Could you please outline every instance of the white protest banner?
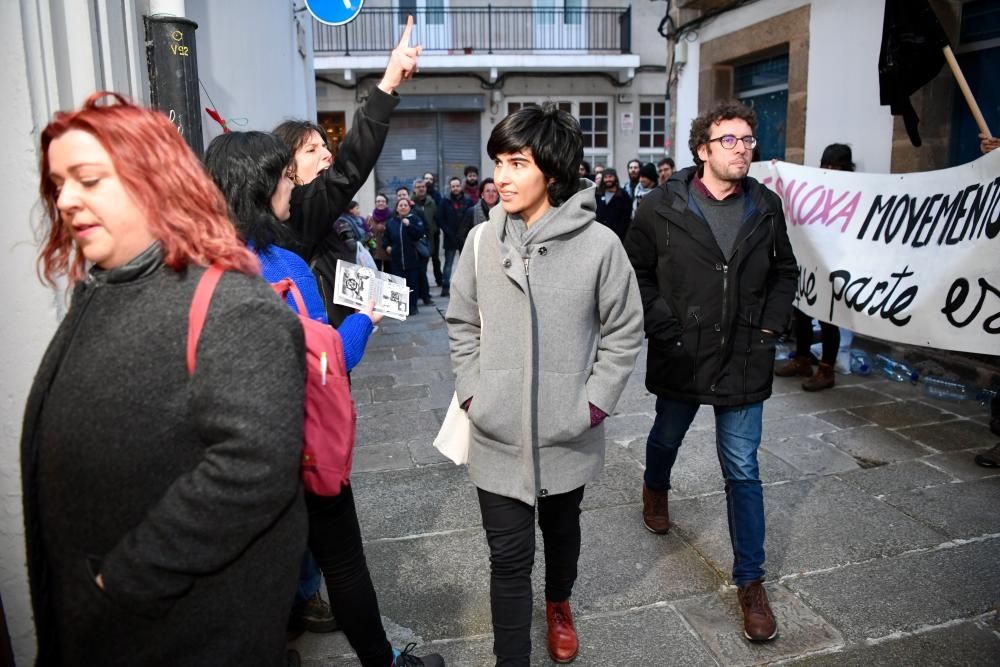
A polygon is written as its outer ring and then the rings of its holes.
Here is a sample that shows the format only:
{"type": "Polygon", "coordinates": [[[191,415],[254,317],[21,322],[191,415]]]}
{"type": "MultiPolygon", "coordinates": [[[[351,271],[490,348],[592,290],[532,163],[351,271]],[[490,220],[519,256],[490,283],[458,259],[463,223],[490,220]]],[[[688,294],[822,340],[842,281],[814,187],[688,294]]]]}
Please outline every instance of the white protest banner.
{"type": "Polygon", "coordinates": [[[749,174],[772,189],[782,198],[789,236],[800,268],[796,307],[811,316],[865,334],[890,341],[977,353],[1000,355],[1000,149],[967,164],[939,171],[904,174],[868,174],[811,168],[783,162],[753,164],[749,174]]]}

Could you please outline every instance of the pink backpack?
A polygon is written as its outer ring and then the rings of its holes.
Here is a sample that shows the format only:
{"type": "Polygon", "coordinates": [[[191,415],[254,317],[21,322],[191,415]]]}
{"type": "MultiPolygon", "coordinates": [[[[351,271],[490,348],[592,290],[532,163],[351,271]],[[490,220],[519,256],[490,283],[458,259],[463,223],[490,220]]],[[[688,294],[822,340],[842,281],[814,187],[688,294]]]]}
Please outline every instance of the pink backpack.
{"type": "MultiPolygon", "coordinates": [[[[310,319],[300,292],[290,277],[271,285],[283,299],[290,291],[298,309],[300,322],[304,330],[306,350],[306,377],[302,477],[306,491],[319,496],[336,496],[349,481],[352,466],[355,437],[356,415],[349,384],[340,335],[333,327],[310,319]]],[[[204,325],[210,301],[223,270],[212,265],[203,275],[196,289],[190,308],[187,353],[188,375],[194,374],[198,339],[204,325]]]]}

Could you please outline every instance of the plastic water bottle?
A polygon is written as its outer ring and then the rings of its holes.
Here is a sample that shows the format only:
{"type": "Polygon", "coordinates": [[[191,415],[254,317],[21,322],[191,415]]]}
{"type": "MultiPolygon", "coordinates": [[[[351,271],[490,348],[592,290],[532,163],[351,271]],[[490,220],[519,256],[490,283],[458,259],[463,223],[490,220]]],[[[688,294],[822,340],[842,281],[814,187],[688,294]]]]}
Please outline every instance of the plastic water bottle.
{"type": "Polygon", "coordinates": [[[978,389],[974,399],[982,405],[990,405],[999,392],[995,389],[988,388],[978,389]]]}
{"type": "Polygon", "coordinates": [[[924,392],[927,396],[940,399],[956,401],[966,400],[971,397],[972,392],[968,386],[962,383],[933,376],[928,376],[922,379],[924,387],[924,392]]]}
{"type": "Polygon", "coordinates": [[[852,373],[864,376],[870,375],[873,369],[871,360],[865,351],[861,350],[853,349],[850,352],[850,369],[852,373]]]}
{"type": "Polygon", "coordinates": [[[901,362],[895,361],[886,355],[880,354],[876,356],[876,367],[889,379],[899,382],[905,382],[916,383],[919,378],[919,374],[913,371],[907,366],[901,362]]]}

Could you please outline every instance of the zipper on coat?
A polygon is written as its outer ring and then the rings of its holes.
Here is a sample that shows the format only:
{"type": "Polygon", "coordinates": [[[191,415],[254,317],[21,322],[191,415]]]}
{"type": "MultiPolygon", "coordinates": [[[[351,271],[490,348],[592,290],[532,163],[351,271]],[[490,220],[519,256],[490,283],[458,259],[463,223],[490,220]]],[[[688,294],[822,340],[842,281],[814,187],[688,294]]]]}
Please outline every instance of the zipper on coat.
{"type": "Polygon", "coordinates": [[[692,364],[692,381],[695,386],[697,386],[698,359],[700,354],[700,345],[701,331],[700,318],[696,312],[691,312],[690,315],[695,319],[696,333],[696,344],[692,364]]]}
{"type": "Polygon", "coordinates": [[[529,275],[529,258],[524,256],[523,261],[525,277],[527,278],[529,275]]]}
{"type": "MultiPolygon", "coordinates": [[[[721,325],[725,328],[727,310],[728,296],[728,264],[723,264],[722,305],[721,325]]],[[[726,343],[726,334],[729,329],[724,329],[722,333],[720,347],[724,352],[726,343]]]]}
{"type": "Polygon", "coordinates": [[[753,319],[753,311],[751,309],[747,311],[747,325],[748,333],[747,338],[746,355],[744,361],[744,396],[748,395],[749,374],[753,336],[756,334],[752,325],[753,319]]]}

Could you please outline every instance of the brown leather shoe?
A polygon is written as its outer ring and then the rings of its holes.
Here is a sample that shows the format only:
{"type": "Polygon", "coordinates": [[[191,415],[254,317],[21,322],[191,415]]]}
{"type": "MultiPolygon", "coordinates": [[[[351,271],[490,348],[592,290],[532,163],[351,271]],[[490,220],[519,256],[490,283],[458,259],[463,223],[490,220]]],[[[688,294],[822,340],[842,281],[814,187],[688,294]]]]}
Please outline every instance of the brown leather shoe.
{"type": "Polygon", "coordinates": [[[562,664],[572,662],[577,656],[579,645],[568,600],[561,602],[546,602],[546,614],[548,630],[547,635],[547,644],[550,657],[557,663],[562,664]]]}
{"type": "Polygon", "coordinates": [[[775,375],[779,377],[792,377],[796,376],[805,377],[810,377],[812,374],[812,368],[809,356],[797,356],[790,359],[788,363],[780,367],[775,370],[775,375]]]}
{"type": "Polygon", "coordinates": [[[768,598],[763,585],[763,579],[738,587],[738,599],[744,619],[744,636],[751,641],[760,642],[773,640],[778,634],[777,623],[769,604],[768,598]]]}
{"type": "Polygon", "coordinates": [[[808,378],[802,384],[802,388],[806,391],[817,391],[834,387],[835,381],[835,376],[834,369],[832,365],[821,362],[818,366],[815,374],[808,378]]]}
{"type": "Polygon", "coordinates": [[[668,491],[656,491],[649,489],[644,483],[643,488],[643,521],[646,528],[656,534],[665,534],[669,531],[670,525],[668,506],[668,491]]]}

